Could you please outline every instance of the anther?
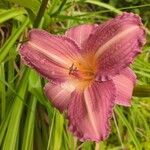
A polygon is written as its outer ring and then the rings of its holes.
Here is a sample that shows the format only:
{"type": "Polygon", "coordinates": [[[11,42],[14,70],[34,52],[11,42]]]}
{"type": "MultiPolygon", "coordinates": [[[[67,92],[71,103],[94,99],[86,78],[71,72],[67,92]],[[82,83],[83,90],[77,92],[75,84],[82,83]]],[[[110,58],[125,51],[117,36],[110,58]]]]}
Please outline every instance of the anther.
{"type": "Polygon", "coordinates": [[[69,75],[72,73],[74,65],[74,62],[69,69],[69,75]]]}

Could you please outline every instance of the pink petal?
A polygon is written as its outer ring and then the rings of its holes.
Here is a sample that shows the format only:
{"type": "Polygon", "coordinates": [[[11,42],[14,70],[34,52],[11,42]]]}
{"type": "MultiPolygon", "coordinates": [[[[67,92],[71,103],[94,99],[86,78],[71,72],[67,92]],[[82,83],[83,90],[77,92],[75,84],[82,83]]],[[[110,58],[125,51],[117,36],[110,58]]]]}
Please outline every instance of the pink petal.
{"type": "Polygon", "coordinates": [[[91,52],[95,53],[95,59],[97,59],[98,66],[100,77],[99,75],[99,79],[104,80],[111,78],[119,72],[124,68],[128,66],[133,60],[136,55],[141,51],[141,47],[144,45],[145,41],[145,32],[142,26],[141,18],[138,16],[132,13],[123,13],[122,15],[115,18],[103,24],[99,27],[96,28],[87,41],[87,42],[84,46],[85,52],[87,53],[91,53],[91,52]]]}
{"type": "Polygon", "coordinates": [[[69,73],[69,67],[72,66],[73,60],[78,57],[80,57],[79,51],[80,51],[78,47],[75,43],[75,42],[70,39],[66,37],[63,37],[51,35],[43,30],[34,29],[30,31],[29,36],[29,41],[23,44],[20,49],[20,54],[25,63],[35,69],[45,77],[50,80],[65,80],[69,73]]]}
{"type": "Polygon", "coordinates": [[[114,85],[112,81],[107,81],[105,82],[95,82],[87,88],[86,88],[84,92],[79,91],[75,91],[72,95],[72,100],[68,107],[68,111],[69,127],[72,132],[82,141],[86,140],[97,141],[104,140],[109,134],[109,120],[112,114],[112,109],[114,105],[115,98],[115,94],[116,90],[114,85]]]}
{"type": "Polygon", "coordinates": [[[85,25],[80,25],[72,28],[68,30],[65,34],[66,36],[71,38],[77,42],[80,46],[81,48],[85,41],[89,38],[89,36],[93,30],[94,30],[96,26],[99,26],[95,24],[91,25],[93,24],[83,24],[85,25]]]}
{"type": "Polygon", "coordinates": [[[60,84],[61,83],[56,84],[58,83],[50,83],[50,82],[46,84],[45,88],[44,86],[45,93],[53,105],[57,108],[62,112],[66,109],[68,105],[71,101],[71,95],[72,93],[75,89],[75,87],[73,83],[68,81],[65,82],[60,84]]]}
{"type": "Polygon", "coordinates": [[[130,106],[131,104],[132,93],[133,91],[134,85],[136,81],[136,76],[133,71],[129,68],[128,68],[124,69],[124,70],[120,72],[120,74],[115,76],[113,79],[114,82],[117,90],[117,96],[115,102],[117,104],[126,106],[130,106]]]}

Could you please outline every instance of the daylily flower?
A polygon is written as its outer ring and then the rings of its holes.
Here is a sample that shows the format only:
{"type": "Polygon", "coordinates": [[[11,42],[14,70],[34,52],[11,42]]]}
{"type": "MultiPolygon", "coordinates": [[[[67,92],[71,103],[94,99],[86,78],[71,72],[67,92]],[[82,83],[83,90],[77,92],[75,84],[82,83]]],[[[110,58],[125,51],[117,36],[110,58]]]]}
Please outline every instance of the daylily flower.
{"type": "Polygon", "coordinates": [[[109,121],[112,115],[113,107],[116,104],[127,106],[131,106],[131,100],[133,88],[136,80],[136,76],[133,71],[129,67],[129,65],[140,51],[145,42],[145,34],[140,17],[132,13],[123,13],[123,14],[100,25],[94,24],[95,25],[86,24],[77,26],[70,29],[62,36],[58,36],[50,34],[43,30],[35,29],[31,30],[29,34],[29,41],[23,44],[20,49],[20,54],[24,62],[29,66],[33,68],[49,81],[46,85],[44,89],[47,96],[53,105],[62,112],[66,110],[69,121],[69,129],[82,141],[86,140],[97,141],[103,140],[107,138],[109,134],[109,121]]]}

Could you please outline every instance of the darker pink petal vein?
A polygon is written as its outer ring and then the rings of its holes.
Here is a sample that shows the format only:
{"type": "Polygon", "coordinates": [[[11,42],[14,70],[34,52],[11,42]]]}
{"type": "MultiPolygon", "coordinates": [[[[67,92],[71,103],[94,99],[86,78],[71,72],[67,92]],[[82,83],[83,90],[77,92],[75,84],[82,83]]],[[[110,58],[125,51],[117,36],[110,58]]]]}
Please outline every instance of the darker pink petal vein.
{"type": "Polygon", "coordinates": [[[98,142],[107,138],[110,131],[109,121],[112,116],[113,106],[116,104],[127,106],[131,106],[131,100],[133,88],[136,81],[136,76],[132,70],[129,67],[136,55],[140,53],[142,47],[145,43],[146,39],[146,35],[140,17],[132,13],[123,13],[123,14],[100,25],[94,24],[93,25],[87,24],[77,26],[70,29],[62,36],[58,36],[50,34],[45,31],[37,29],[34,29],[29,32],[29,41],[21,45],[19,52],[24,63],[33,68],[49,81],[46,85],[44,89],[47,96],[50,100],[52,104],[62,112],[65,110],[67,111],[67,117],[69,120],[69,129],[82,141],[89,140],[98,142]]]}

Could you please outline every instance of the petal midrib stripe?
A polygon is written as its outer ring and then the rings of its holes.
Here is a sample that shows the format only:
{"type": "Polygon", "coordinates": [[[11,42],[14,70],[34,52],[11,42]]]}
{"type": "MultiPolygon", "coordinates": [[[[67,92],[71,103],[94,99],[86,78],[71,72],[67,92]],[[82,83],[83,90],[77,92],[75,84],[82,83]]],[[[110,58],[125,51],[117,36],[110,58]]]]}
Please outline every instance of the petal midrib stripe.
{"type": "Polygon", "coordinates": [[[64,60],[65,59],[62,59],[56,55],[51,53],[48,53],[46,49],[45,51],[45,49],[40,47],[34,43],[29,41],[28,43],[31,47],[35,48],[35,50],[41,53],[42,54],[43,54],[51,60],[57,63],[58,63],[62,66],[68,69],[70,67],[70,63],[69,62],[64,60]]]}
{"type": "Polygon", "coordinates": [[[103,54],[107,48],[121,39],[134,31],[140,27],[138,26],[132,26],[126,30],[123,31],[119,33],[111,39],[109,40],[103,45],[99,48],[95,54],[95,58],[97,59],[101,54],[102,56],[102,52],[103,54]]]}

